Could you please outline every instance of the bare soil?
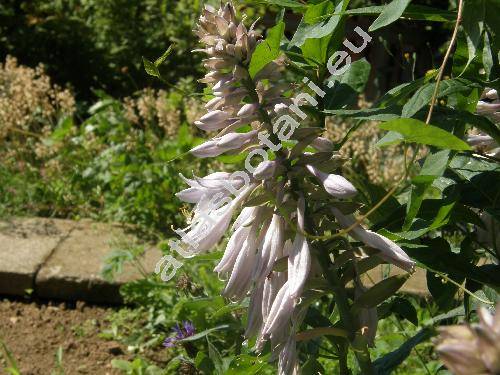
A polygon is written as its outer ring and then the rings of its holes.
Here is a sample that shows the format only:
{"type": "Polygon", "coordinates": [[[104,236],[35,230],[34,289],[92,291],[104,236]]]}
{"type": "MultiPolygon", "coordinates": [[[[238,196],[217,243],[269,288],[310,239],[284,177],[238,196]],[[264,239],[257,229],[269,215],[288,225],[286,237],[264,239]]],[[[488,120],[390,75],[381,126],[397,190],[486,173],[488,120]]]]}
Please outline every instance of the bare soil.
{"type": "MultiPolygon", "coordinates": [[[[22,375],[51,374],[56,368],[56,354],[60,346],[63,352],[62,365],[65,374],[120,374],[121,372],[112,368],[111,363],[112,359],[120,359],[131,360],[131,355],[126,353],[126,349],[118,343],[102,340],[98,335],[107,325],[106,317],[112,310],[106,307],[88,306],[81,302],[75,304],[59,303],[41,303],[18,301],[3,299],[0,303],[0,336],[16,361],[22,375]]],[[[0,374],[8,365],[5,354],[0,348],[0,374]]]]}

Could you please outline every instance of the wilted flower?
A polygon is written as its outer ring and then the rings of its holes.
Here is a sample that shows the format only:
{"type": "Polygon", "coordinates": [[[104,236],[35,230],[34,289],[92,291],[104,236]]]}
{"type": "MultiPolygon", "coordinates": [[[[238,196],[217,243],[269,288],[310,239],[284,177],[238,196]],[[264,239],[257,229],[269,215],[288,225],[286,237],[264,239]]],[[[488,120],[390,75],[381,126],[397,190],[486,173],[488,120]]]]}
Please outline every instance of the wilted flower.
{"type": "Polygon", "coordinates": [[[454,375],[496,375],[500,373],[500,314],[498,305],[496,314],[492,315],[489,311],[484,308],[478,309],[479,323],[470,325],[458,325],[439,328],[440,336],[439,336],[436,349],[441,359],[454,375]]]}
{"type": "Polygon", "coordinates": [[[181,340],[194,335],[196,331],[193,323],[188,321],[184,321],[181,326],[177,323],[172,329],[176,335],[173,337],[168,337],[164,340],[163,345],[168,348],[174,347],[177,341],[181,340]]]}

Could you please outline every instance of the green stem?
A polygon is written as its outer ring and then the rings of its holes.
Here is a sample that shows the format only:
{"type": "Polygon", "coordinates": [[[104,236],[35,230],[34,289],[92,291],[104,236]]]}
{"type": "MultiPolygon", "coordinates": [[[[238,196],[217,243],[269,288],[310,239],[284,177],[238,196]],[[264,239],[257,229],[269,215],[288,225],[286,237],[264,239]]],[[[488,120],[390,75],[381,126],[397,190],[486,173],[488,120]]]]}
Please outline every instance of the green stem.
{"type": "Polygon", "coordinates": [[[375,375],[375,371],[372,363],[366,341],[361,335],[357,327],[356,321],[351,312],[349,302],[345,288],[341,281],[336,271],[330,261],[327,250],[320,249],[319,258],[320,256],[320,263],[322,264],[324,273],[335,295],[336,302],[339,311],[340,317],[345,329],[349,332],[348,340],[356,358],[363,375],[375,375]]]}

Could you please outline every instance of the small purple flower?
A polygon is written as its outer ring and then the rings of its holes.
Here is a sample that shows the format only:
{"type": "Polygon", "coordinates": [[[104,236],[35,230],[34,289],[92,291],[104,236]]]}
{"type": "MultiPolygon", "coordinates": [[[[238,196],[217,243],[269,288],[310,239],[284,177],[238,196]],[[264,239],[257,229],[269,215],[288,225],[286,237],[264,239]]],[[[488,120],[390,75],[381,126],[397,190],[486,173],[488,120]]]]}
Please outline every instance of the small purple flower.
{"type": "Polygon", "coordinates": [[[176,334],[175,337],[168,337],[164,340],[163,345],[168,348],[174,347],[177,341],[181,340],[194,335],[195,333],[195,328],[192,322],[186,321],[182,321],[182,327],[177,323],[171,330],[176,334]]]}

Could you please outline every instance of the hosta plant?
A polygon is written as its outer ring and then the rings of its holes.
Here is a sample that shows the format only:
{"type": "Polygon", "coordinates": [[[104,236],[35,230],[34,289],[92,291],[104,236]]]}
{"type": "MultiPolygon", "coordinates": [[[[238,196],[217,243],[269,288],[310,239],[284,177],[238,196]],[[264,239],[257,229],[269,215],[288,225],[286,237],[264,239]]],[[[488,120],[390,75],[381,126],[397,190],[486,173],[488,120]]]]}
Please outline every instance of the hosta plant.
{"type": "MultiPolygon", "coordinates": [[[[192,125],[207,133],[207,139],[190,151],[196,157],[238,162],[242,170],[218,170],[206,176],[182,176],[189,187],[176,195],[181,200],[195,205],[186,227],[175,231],[181,238],[170,242],[173,251],[186,258],[212,251],[227,237],[222,256],[214,270],[226,284],[221,292],[229,306],[246,307],[244,337],[236,343],[236,352],[263,358],[275,364],[279,374],[315,373],[324,371],[318,359],[328,354],[340,373],[388,374],[404,360],[414,346],[433,335],[433,326],[448,319],[474,319],[478,303],[493,307],[500,284],[497,262],[499,253],[494,229],[499,217],[498,185],[500,168],[493,144],[500,139],[498,124],[498,48],[495,25],[499,14],[485,8],[500,9],[498,2],[460,1],[450,12],[396,0],[386,5],[355,9],[345,0],[307,2],[266,0],[276,15],[276,24],[263,33],[259,24],[238,16],[231,2],[215,8],[206,4],[195,30],[202,46],[193,53],[205,54],[206,76],[200,81],[208,85],[207,112],[192,125]],[[447,23],[452,31],[439,67],[428,71],[426,75],[392,88],[369,108],[356,108],[357,99],[369,76],[370,64],[361,57],[379,29],[389,26],[402,17],[406,22],[447,23]],[[380,129],[389,131],[376,146],[403,144],[405,167],[400,180],[392,186],[373,186],[364,175],[358,175],[338,151],[349,136],[337,144],[324,137],[326,120],[330,117],[356,119],[352,131],[363,125],[363,120],[380,121],[380,129]],[[377,345],[377,321],[393,314],[409,318],[413,305],[395,295],[418,266],[426,270],[428,287],[440,313],[446,314],[427,323],[425,333],[375,359],[370,348],[377,345]],[[369,271],[388,263],[400,271],[377,282],[370,282],[369,271]],[[344,35],[358,15],[375,18],[368,30],[354,25],[348,39],[344,35]],[[285,33],[292,12],[303,17],[294,31],[285,33]],[[480,230],[490,233],[494,241],[481,240],[480,230]],[[486,216],[494,222],[489,227],[480,219],[486,216]]],[[[238,373],[237,362],[229,360],[229,365],[216,366],[219,372],[238,373]]],[[[155,74],[161,58],[155,64],[146,62],[148,72],[155,74]]]]}

